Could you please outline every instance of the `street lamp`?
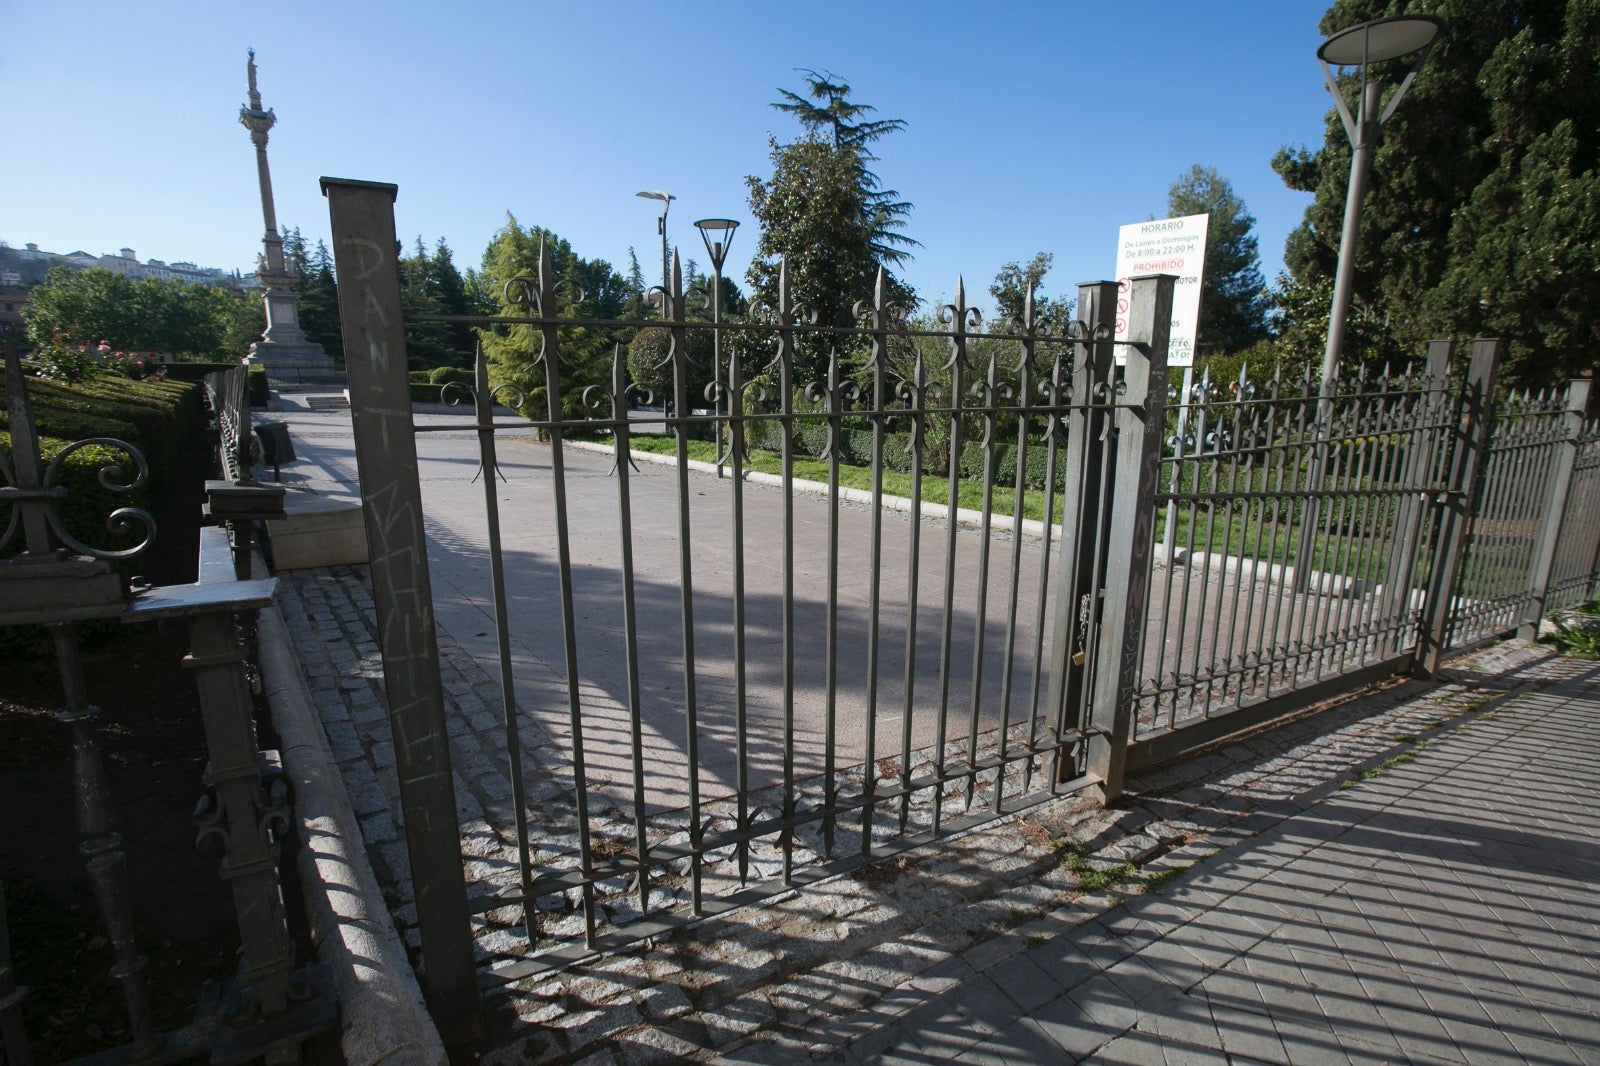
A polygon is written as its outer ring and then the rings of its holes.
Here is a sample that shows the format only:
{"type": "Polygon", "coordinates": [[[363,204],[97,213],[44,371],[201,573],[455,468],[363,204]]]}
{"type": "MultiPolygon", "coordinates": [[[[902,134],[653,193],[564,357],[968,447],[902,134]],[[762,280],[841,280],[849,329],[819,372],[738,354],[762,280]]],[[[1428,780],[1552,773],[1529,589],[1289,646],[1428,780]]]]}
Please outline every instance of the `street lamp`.
{"type": "Polygon", "coordinates": [[[1339,362],[1343,348],[1352,293],[1360,220],[1371,159],[1383,127],[1413,82],[1444,24],[1430,16],[1403,15],[1368,21],[1333,34],[1318,47],[1317,56],[1353,150],[1344,219],[1333,292],[1319,394],[1317,423],[1320,437],[1313,452],[1301,540],[1296,554],[1294,587],[1297,594],[1308,589],[1329,441],[1332,435],[1339,362]],[[1415,55],[1409,70],[1380,113],[1382,85],[1369,71],[1373,64],[1415,55]],[[1358,67],[1362,77],[1356,113],[1353,117],[1344,95],[1334,77],[1333,67],[1358,67]]]}
{"type": "Polygon", "coordinates": [[[1441,20],[1428,16],[1405,15],[1373,20],[1346,29],[1326,38],[1316,53],[1353,149],[1347,197],[1322,374],[1321,395],[1326,404],[1336,391],[1338,365],[1344,342],[1351,294],[1362,205],[1372,156],[1383,127],[1411,85],[1443,26],[1441,20]],[[1416,55],[1408,72],[1380,114],[1381,82],[1369,76],[1371,64],[1416,55]],[[1362,76],[1356,116],[1352,115],[1332,71],[1333,67],[1359,67],[1362,76]]]}
{"type": "MultiPolygon", "coordinates": [[[[702,219],[693,223],[700,231],[713,267],[713,385],[720,384],[721,365],[720,354],[720,326],[722,295],[722,270],[735,231],[739,224],[735,219],[702,219]]],[[[715,459],[718,476],[722,476],[724,457],[722,430],[719,426],[716,433],[715,459]]],[[[720,389],[713,392],[713,410],[720,415],[720,389]]],[[[730,364],[730,392],[735,377],[730,364]]]]}
{"type": "Polygon", "coordinates": [[[661,238],[662,252],[662,283],[663,297],[662,306],[663,318],[667,317],[669,308],[668,297],[670,290],[669,265],[669,253],[666,226],[667,215],[674,196],[661,190],[649,190],[636,193],[638,197],[662,201],[663,206],[658,221],[658,232],[661,238]]]}

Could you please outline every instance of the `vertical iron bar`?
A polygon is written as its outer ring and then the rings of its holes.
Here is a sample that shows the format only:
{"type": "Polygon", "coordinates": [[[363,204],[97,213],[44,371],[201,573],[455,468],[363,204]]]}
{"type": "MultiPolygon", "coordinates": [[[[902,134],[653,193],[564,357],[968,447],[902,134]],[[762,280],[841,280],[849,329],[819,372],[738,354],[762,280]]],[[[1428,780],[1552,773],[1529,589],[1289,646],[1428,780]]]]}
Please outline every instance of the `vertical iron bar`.
{"type": "Polygon", "coordinates": [[[638,633],[631,513],[630,474],[632,467],[630,421],[628,415],[628,381],[626,364],[620,344],[614,346],[611,381],[612,426],[617,474],[621,576],[625,649],[628,681],[627,687],[634,800],[635,845],[638,862],[637,889],[641,913],[648,914],[649,886],[647,824],[638,633]]]}
{"type": "Polygon", "coordinates": [[[1203,370],[1199,391],[1191,397],[1196,409],[1191,417],[1194,428],[1194,445],[1186,459],[1189,470],[1189,490],[1193,498],[1185,506],[1188,519],[1185,535],[1185,571],[1177,611],[1178,629],[1173,642],[1175,646],[1174,697],[1168,727],[1177,728],[1180,692],[1186,689],[1187,708],[1192,712],[1197,699],[1196,693],[1199,686],[1199,656],[1204,633],[1198,632],[1204,606],[1203,593],[1192,624],[1190,618],[1190,601],[1196,580],[1205,585],[1210,561],[1209,540],[1199,546],[1201,553],[1197,566],[1197,539],[1201,524],[1200,506],[1205,468],[1204,444],[1210,415],[1209,402],[1213,394],[1209,368],[1203,370]],[[1191,628],[1197,629],[1191,649],[1188,635],[1191,628]]]}
{"type": "Polygon", "coordinates": [[[1143,626],[1154,539],[1153,516],[1164,427],[1164,407],[1174,279],[1170,274],[1132,278],[1125,361],[1120,387],[1108,391],[1105,400],[1113,404],[1118,438],[1114,484],[1124,488],[1114,496],[1109,525],[1106,601],[1091,708],[1094,730],[1089,742],[1089,764],[1109,802],[1121,794],[1131,733],[1131,707],[1143,643],[1143,626]]]}
{"type": "Polygon", "coordinates": [[[569,719],[571,731],[576,817],[583,885],[585,937],[589,947],[597,946],[592,834],[588,813],[588,780],[587,773],[571,561],[571,548],[564,466],[564,409],[561,378],[561,344],[558,327],[547,316],[557,308],[556,280],[548,246],[542,236],[539,249],[538,306],[545,319],[539,326],[541,344],[539,356],[544,365],[554,518],[556,532],[558,584],[569,719]]]}
{"type": "Polygon", "coordinates": [[[795,649],[796,635],[794,621],[795,521],[793,487],[794,445],[794,385],[795,339],[793,327],[795,320],[786,261],[780,267],[779,290],[780,333],[779,338],[782,511],[782,591],[783,761],[784,794],[780,838],[783,884],[791,884],[794,819],[796,811],[795,724],[795,649]]]}
{"type": "MultiPolygon", "coordinates": [[[[878,774],[877,755],[877,735],[883,510],[883,457],[889,402],[887,383],[887,338],[888,302],[885,273],[881,265],[877,273],[871,317],[871,354],[869,367],[872,375],[872,405],[871,502],[866,659],[866,711],[863,774],[863,797],[861,829],[861,855],[864,862],[872,855],[872,830],[878,774]]],[[[915,525],[919,519],[913,513],[912,521],[915,525]]]]}
{"type": "Polygon", "coordinates": [[[115,805],[95,728],[100,709],[88,703],[75,624],[59,623],[46,627],[51,631],[64,697],[64,707],[57,719],[71,728],[74,764],[76,823],[81,842],[79,848],[116,960],[109,973],[120,984],[133,1037],[128,1059],[134,1061],[151,1057],[164,1046],[165,1037],[156,1030],[145,973],[146,960],[138,953],[134,938],[133,916],[126,861],[120,834],[115,831],[115,805]]]}
{"type": "Polygon", "coordinates": [[[1237,705],[1242,680],[1244,655],[1237,651],[1248,638],[1248,629],[1239,625],[1241,596],[1245,587],[1254,578],[1254,561],[1247,552],[1251,504],[1249,496],[1251,472],[1245,452],[1245,422],[1248,405],[1248,381],[1243,366],[1235,383],[1234,395],[1229,405],[1231,438],[1227,443],[1229,451],[1229,505],[1225,540],[1231,555],[1237,559],[1235,580],[1229,605],[1226,630],[1219,624],[1219,636],[1225,632],[1225,654],[1222,659],[1225,673],[1222,697],[1225,703],[1237,705]],[[1232,545],[1236,527],[1239,538],[1237,550],[1232,545]]]}
{"type": "Polygon", "coordinates": [[[740,350],[730,351],[728,362],[729,400],[732,527],[733,631],[736,767],[736,858],[741,886],[747,882],[749,857],[748,684],[746,661],[746,632],[744,514],[745,411],[740,350]]]}
{"type": "Polygon", "coordinates": [[[1314,524],[1318,511],[1311,497],[1313,490],[1307,463],[1315,464],[1317,479],[1320,484],[1325,428],[1319,418],[1308,418],[1311,401],[1311,378],[1302,378],[1302,393],[1299,401],[1296,440],[1299,447],[1292,479],[1293,488],[1300,499],[1298,522],[1299,539],[1294,548],[1294,579],[1288,587],[1294,596],[1290,620],[1292,652],[1286,672],[1288,688],[1297,688],[1306,663],[1314,650],[1307,645],[1307,635],[1313,628],[1311,617],[1314,607],[1313,597],[1307,590],[1305,578],[1312,551],[1306,541],[1316,539],[1314,524]]]}
{"type": "MultiPolygon", "coordinates": [[[[1030,402],[1032,398],[1032,362],[1034,354],[1034,320],[1031,285],[1026,293],[1023,334],[1019,341],[1018,394],[1012,414],[1016,421],[1016,443],[1012,501],[1013,528],[1006,630],[1000,692],[1000,719],[998,737],[998,764],[993,809],[997,814],[1003,809],[1004,791],[1009,755],[1010,712],[1020,599],[1020,581],[1022,554],[1022,524],[1025,518],[1026,478],[1030,402]]],[[[1042,525],[1048,532],[1051,516],[1046,512],[1042,517],[1042,525]]],[[[1031,748],[1026,761],[1031,764],[1031,748]]]]}
{"type": "Polygon", "coordinates": [[[959,499],[967,319],[963,282],[958,278],[954,303],[944,309],[951,318],[949,340],[951,355],[946,368],[950,370],[949,421],[947,465],[947,504],[939,679],[939,695],[935,758],[936,773],[932,831],[937,834],[942,823],[952,657],[959,499]]]}
{"type": "Polygon", "coordinates": [[[424,965],[423,984],[430,1011],[446,1044],[461,1043],[476,1037],[481,1029],[479,1002],[427,560],[406,362],[393,210],[395,185],[323,178],[322,190],[329,200],[343,337],[373,588],[424,965]]]}
{"type": "MultiPolygon", "coordinates": [[[[1219,558],[1217,538],[1217,508],[1224,501],[1220,494],[1220,460],[1213,440],[1209,448],[1205,427],[1209,420],[1215,423],[1211,436],[1215,438],[1223,425],[1224,414],[1219,410],[1214,414],[1203,407],[1203,420],[1197,442],[1196,459],[1208,486],[1209,505],[1205,509],[1202,546],[1205,564],[1199,575],[1192,663],[1192,673],[1195,680],[1195,697],[1201,717],[1209,715],[1214,688],[1216,640],[1215,631],[1208,633],[1205,625],[1212,599],[1212,569],[1220,564],[1225,573],[1226,543],[1221,546],[1223,557],[1219,558]]],[[[1204,375],[1206,381],[1205,398],[1210,400],[1214,386],[1207,370],[1204,375]]],[[[1192,524],[1199,525],[1198,516],[1192,524]]]]}
{"type": "MultiPolygon", "coordinates": [[[[1269,605],[1263,601],[1258,612],[1256,602],[1271,594],[1261,591],[1271,587],[1269,575],[1273,559],[1272,548],[1276,539],[1267,540],[1269,506],[1266,500],[1258,499],[1250,507],[1250,520],[1254,532],[1246,535],[1251,541],[1247,555],[1252,571],[1252,593],[1245,599],[1245,614],[1241,629],[1244,635],[1244,650],[1241,657],[1240,693],[1254,693],[1259,684],[1261,662],[1271,643],[1265,628],[1269,605]],[[1257,572],[1264,580],[1256,582],[1257,572]]],[[[1248,426],[1250,453],[1247,463],[1248,489],[1261,492],[1267,489],[1272,452],[1268,448],[1271,440],[1274,411],[1273,396],[1265,395],[1250,382],[1246,367],[1241,379],[1250,394],[1248,426]]]]}
{"type": "Polygon", "coordinates": [[[914,357],[912,381],[909,390],[912,453],[911,492],[913,511],[909,527],[904,684],[901,728],[899,830],[904,835],[908,822],[912,775],[911,754],[912,732],[915,708],[920,562],[922,515],[923,470],[926,442],[925,438],[929,389],[926,364],[921,349],[917,348],[914,357]]]}
{"type": "MultiPolygon", "coordinates": [[[[1274,493],[1270,510],[1271,559],[1276,563],[1281,557],[1283,566],[1288,566],[1291,558],[1295,506],[1282,495],[1294,448],[1294,420],[1291,416],[1284,393],[1282,369],[1275,366],[1271,387],[1271,420],[1269,424],[1269,468],[1264,474],[1263,485],[1274,493]]],[[[1263,611],[1263,630],[1268,633],[1266,675],[1261,694],[1263,699],[1271,698],[1275,682],[1281,681],[1284,668],[1291,658],[1295,594],[1292,584],[1280,581],[1274,587],[1270,611],[1263,611]]]]}
{"type": "Polygon", "coordinates": [[[842,396],[843,384],[837,347],[831,345],[827,369],[828,511],[826,580],[824,770],[824,808],[823,835],[826,855],[831,858],[834,838],[836,801],[835,772],[837,731],[839,553],[840,529],[840,454],[842,447],[842,396]]]}
{"type": "Polygon", "coordinates": [[[970,810],[974,797],[977,780],[976,770],[982,699],[983,662],[987,621],[987,601],[992,548],[992,501],[995,476],[995,426],[998,383],[996,358],[990,354],[984,385],[983,436],[980,442],[984,458],[981,493],[982,497],[978,551],[979,555],[974,611],[975,615],[970,694],[970,715],[967,754],[966,808],[970,810]]]}
{"type": "Polygon", "coordinates": [[[499,665],[503,723],[518,845],[519,881],[523,897],[523,923],[531,951],[537,943],[532,867],[521,751],[519,718],[511,653],[497,482],[499,472],[493,426],[493,399],[489,386],[486,360],[480,343],[476,348],[474,363],[474,393],[475,417],[484,487],[485,515],[489,545],[491,590],[499,665]]]}
{"type": "Polygon", "coordinates": [[[688,434],[693,410],[688,383],[687,327],[679,256],[675,251],[671,258],[670,289],[662,291],[664,315],[669,321],[671,345],[668,353],[672,368],[675,412],[671,425],[675,441],[680,593],[684,679],[685,751],[688,767],[689,832],[691,839],[691,906],[694,914],[703,915],[703,827],[701,812],[697,682],[693,598],[692,531],[690,509],[688,434]]]}
{"type": "MultiPolygon", "coordinates": [[[[1066,420],[1063,410],[1071,380],[1064,382],[1063,375],[1070,375],[1070,369],[1063,365],[1064,346],[1055,344],[1047,396],[1048,410],[1045,415],[1046,460],[1045,467],[1045,488],[1042,502],[1043,528],[1035,616],[1028,703],[1029,723],[1028,748],[1030,755],[1024,766],[1023,791],[1031,788],[1039,744],[1038,728],[1041,718],[1039,704],[1042,675],[1047,666],[1044,643],[1048,607],[1051,601],[1049,584],[1055,518],[1054,513],[1060,437],[1065,433],[1066,420]]],[[[1064,638],[1058,633],[1053,636],[1052,649],[1063,640],[1059,646],[1068,649],[1063,656],[1049,663],[1052,674],[1070,660],[1070,633],[1064,638]]],[[[1061,596],[1072,594],[1058,583],[1055,596],[1059,607],[1061,596]]],[[[1061,729],[1055,722],[1052,741],[1059,743],[1061,729]]],[[[1068,518],[1064,505],[1062,524],[1064,529],[1068,518]]]]}

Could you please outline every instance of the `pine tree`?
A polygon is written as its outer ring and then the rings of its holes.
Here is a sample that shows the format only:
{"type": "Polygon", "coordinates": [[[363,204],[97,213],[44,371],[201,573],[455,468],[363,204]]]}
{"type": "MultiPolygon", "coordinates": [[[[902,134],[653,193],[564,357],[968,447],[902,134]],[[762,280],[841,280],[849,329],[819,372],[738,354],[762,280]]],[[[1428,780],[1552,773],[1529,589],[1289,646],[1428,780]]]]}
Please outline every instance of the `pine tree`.
{"type": "MultiPolygon", "coordinates": [[[[1500,336],[1508,342],[1504,378],[1522,386],[1540,386],[1595,369],[1600,360],[1600,128],[1591,118],[1600,111],[1600,6],[1589,0],[1435,0],[1418,11],[1441,18],[1446,26],[1407,96],[1389,119],[1374,155],[1355,266],[1354,305],[1359,317],[1382,323],[1401,349],[1414,354],[1432,337],[1500,336]]],[[[1297,284],[1308,287],[1333,276],[1352,152],[1337,113],[1329,111],[1325,141],[1317,151],[1283,149],[1272,164],[1290,187],[1315,193],[1304,224],[1290,236],[1284,259],[1297,284]]],[[[1337,0],[1320,25],[1328,33],[1393,12],[1390,5],[1370,0],[1337,0]]],[[[1393,84],[1398,70],[1373,71],[1393,84]]]]}
{"type": "Polygon", "coordinates": [[[1256,221],[1227,180],[1213,168],[1196,165],[1174,182],[1168,192],[1168,217],[1209,214],[1196,347],[1210,355],[1223,355],[1237,352],[1267,338],[1269,304],[1254,231],[1256,221]]]}
{"type": "MultiPolygon", "coordinates": [[[[527,306],[515,303],[516,285],[508,292],[505,284],[517,278],[538,278],[540,243],[546,247],[555,277],[556,306],[541,309],[551,317],[614,318],[624,309],[628,292],[628,282],[603,260],[585,260],[577,255],[566,240],[539,226],[523,228],[509,212],[505,226],[497,232],[484,254],[481,275],[496,303],[490,313],[511,316],[529,314],[527,306]]],[[[632,336],[604,332],[588,326],[565,325],[558,328],[563,416],[573,419],[585,413],[582,393],[589,386],[609,387],[614,344],[626,344],[632,336]]],[[[513,324],[479,331],[493,381],[513,384],[522,390],[529,405],[522,409],[532,417],[546,417],[546,369],[538,360],[541,346],[533,327],[513,324]]]]}
{"type": "Polygon", "coordinates": [[[332,256],[325,242],[319,240],[309,258],[307,271],[296,280],[300,324],[308,339],[321,344],[325,352],[338,361],[343,362],[342,337],[339,317],[337,289],[332,256]]]}
{"type": "MultiPolygon", "coordinates": [[[[883,190],[870,168],[869,144],[906,126],[902,120],[856,121],[873,108],[849,101],[850,86],[808,70],[810,96],[825,103],[820,106],[795,93],[779,90],[784,99],[772,106],[795,115],[807,131],[802,139],[785,145],[769,139],[773,172],[768,180],[747,176],[751,209],[761,229],[757,249],[746,277],[757,300],[775,307],[780,261],[787,265],[793,297],[824,325],[853,326],[853,305],[871,296],[879,265],[890,266],[906,258],[915,242],[901,232],[911,207],[892,190],[883,190]]],[[[802,381],[819,378],[825,371],[830,342],[809,336],[802,345],[795,372],[802,381]]],[[[909,308],[916,302],[913,290],[891,275],[888,282],[895,301],[909,308]]]]}

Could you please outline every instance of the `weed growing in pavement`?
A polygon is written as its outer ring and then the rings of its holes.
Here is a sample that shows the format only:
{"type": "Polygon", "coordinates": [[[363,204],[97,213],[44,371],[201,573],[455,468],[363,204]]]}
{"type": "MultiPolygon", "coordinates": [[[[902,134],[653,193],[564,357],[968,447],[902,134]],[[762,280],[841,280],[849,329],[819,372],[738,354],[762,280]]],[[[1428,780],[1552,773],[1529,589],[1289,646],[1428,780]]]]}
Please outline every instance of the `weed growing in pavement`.
{"type": "Polygon", "coordinates": [[[1085,893],[1095,893],[1127,880],[1135,874],[1135,867],[1130,863],[1098,868],[1091,864],[1089,853],[1081,844],[1071,841],[1063,841],[1058,845],[1061,861],[1076,877],[1079,889],[1085,893]]]}
{"type": "MultiPolygon", "coordinates": [[[[1415,760],[1417,751],[1406,751],[1395,755],[1374,766],[1364,768],[1340,784],[1340,789],[1348,789],[1360,783],[1374,778],[1396,766],[1415,760]]],[[[1427,742],[1418,741],[1418,748],[1425,747],[1427,742]]]]}
{"type": "Polygon", "coordinates": [[[1144,883],[1147,891],[1158,892],[1166,885],[1178,877],[1188,866],[1169,867],[1151,874],[1144,878],[1144,883]]]}
{"type": "Polygon", "coordinates": [[[1564,655],[1587,659],[1600,659],[1600,601],[1590,601],[1555,615],[1555,631],[1544,639],[1559,649],[1564,655]]]}

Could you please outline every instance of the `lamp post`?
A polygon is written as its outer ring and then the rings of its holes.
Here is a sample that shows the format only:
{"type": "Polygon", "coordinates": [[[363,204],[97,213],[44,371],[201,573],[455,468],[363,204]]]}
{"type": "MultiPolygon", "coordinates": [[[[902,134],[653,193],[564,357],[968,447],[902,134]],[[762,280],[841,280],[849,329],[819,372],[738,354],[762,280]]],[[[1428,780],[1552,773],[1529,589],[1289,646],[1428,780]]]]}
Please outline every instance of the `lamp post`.
{"type": "MultiPolygon", "coordinates": [[[[693,223],[700,231],[714,270],[712,307],[713,313],[713,408],[715,414],[720,415],[720,390],[721,368],[720,351],[722,290],[721,286],[723,266],[735,231],[739,224],[735,219],[702,219],[693,223]]],[[[722,430],[719,425],[716,431],[715,459],[718,477],[722,477],[722,469],[725,458],[722,430]]]]}
{"type": "Polygon", "coordinates": [[[1320,438],[1314,450],[1302,534],[1296,555],[1294,589],[1303,593],[1308,587],[1318,519],[1319,496],[1324,484],[1328,442],[1331,437],[1339,368],[1351,301],[1360,221],[1371,160],[1383,128],[1410,87],[1444,24],[1431,16],[1402,15],[1368,21],[1330,35],[1318,48],[1317,56],[1353,150],[1344,217],[1319,392],[1317,425],[1320,438]],[[1412,56],[1416,57],[1386,106],[1381,102],[1382,83],[1371,75],[1372,64],[1412,56]],[[1334,76],[1333,67],[1358,67],[1362,78],[1354,117],[1334,76]]]}
{"type": "Polygon", "coordinates": [[[1334,396],[1351,298],[1360,220],[1371,159],[1383,127],[1413,82],[1444,23],[1430,16],[1404,15],[1374,20],[1345,29],[1327,38],[1316,52],[1353,150],[1347,196],[1322,373],[1321,396],[1325,404],[1334,396]],[[1407,74],[1380,113],[1381,83],[1369,75],[1371,64],[1416,55],[1407,74]],[[1359,67],[1362,85],[1354,117],[1333,75],[1333,67],[1359,67]]]}
{"type": "Polygon", "coordinates": [[[658,232],[661,238],[662,252],[662,287],[664,295],[662,305],[663,318],[667,317],[669,304],[666,295],[670,292],[669,261],[669,252],[666,227],[666,221],[671,201],[676,197],[661,190],[648,190],[635,193],[638,197],[662,201],[663,206],[658,221],[658,232]]]}

